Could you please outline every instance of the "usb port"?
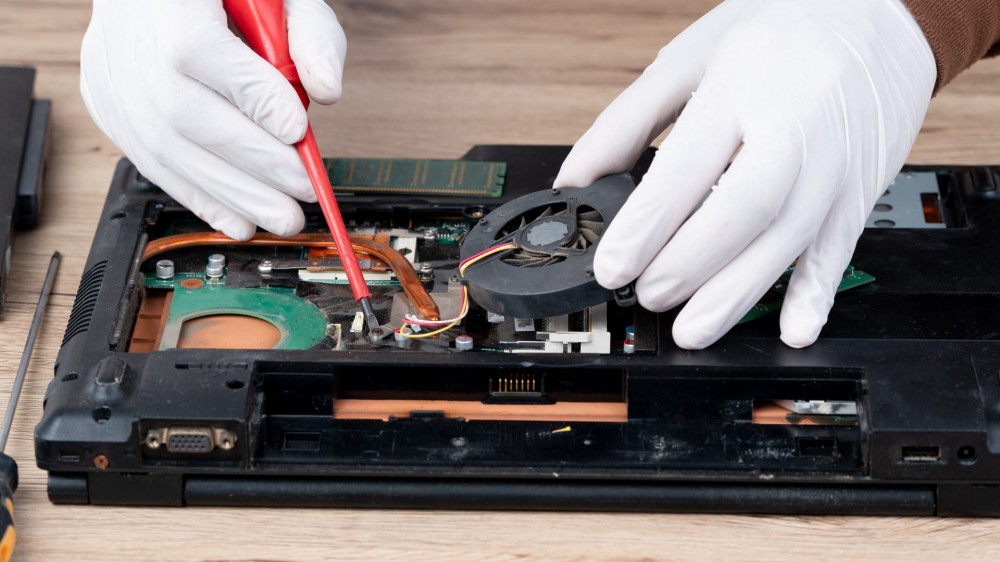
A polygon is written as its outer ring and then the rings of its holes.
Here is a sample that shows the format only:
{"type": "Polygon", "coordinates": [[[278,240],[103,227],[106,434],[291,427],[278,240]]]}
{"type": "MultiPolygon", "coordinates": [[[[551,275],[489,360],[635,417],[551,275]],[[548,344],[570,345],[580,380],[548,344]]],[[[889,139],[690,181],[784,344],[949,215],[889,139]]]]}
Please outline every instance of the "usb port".
{"type": "Polygon", "coordinates": [[[941,451],[940,447],[934,446],[904,446],[902,449],[902,462],[915,463],[929,463],[938,462],[941,458],[941,451]]]}

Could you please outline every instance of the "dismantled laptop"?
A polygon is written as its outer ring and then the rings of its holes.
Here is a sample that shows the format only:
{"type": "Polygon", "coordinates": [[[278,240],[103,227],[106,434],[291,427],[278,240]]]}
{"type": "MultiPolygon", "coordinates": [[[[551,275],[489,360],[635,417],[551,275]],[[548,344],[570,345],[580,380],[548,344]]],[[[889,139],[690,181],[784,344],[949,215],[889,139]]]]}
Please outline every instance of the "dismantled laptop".
{"type": "Polygon", "coordinates": [[[609,176],[588,187],[554,190],[551,183],[569,147],[477,146],[459,160],[329,159],[327,167],[381,326],[370,330],[352,295],[335,246],[316,205],[306,205],[305,233],[285,239],[262,233],[243,243],[219,235],[137,173],[127,160],[117,169],[76,297],[35,437],[37,463],[49,472],[48,495],[55,503],[131,505],[312,506],[1000,516],[1000,168],[927,166],[905,168],[875,208],[820,339],[808,349],[791,349],[779,341],[777,313],[794,263],[732,332],[704,351],[679,350],[669,336],[675,312],[655,314],[639,307],[630,288],[610,292],[596,284],[591,267],[601,235],[651,162],[649,150],[631,173],[609,176]]]}

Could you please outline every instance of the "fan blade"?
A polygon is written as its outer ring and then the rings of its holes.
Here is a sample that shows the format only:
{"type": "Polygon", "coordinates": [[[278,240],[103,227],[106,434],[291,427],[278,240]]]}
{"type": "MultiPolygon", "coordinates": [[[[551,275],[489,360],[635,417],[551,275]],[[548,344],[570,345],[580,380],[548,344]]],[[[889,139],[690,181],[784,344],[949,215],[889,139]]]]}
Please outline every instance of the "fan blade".
{"type": "Polygon", "coordinates": [[[578,220],[583,221],[603,221],[603,218],[599,211],[594,210],[589,211],[578,213],[578,220]]]}
{"type": "Polygon", "coordinates": [[[538,215],[535,219],[536,220],[553,215],[553,208],[550,206],[546,206],[542,212],[542,213],[538,215]]]}
{"type": "Polygon", "coordinates": [[[555,254],[551,254],[543,252],[537,252],[524,249],[519,250],[503,258],[502,262],[518,267],[542,267],[563,261],[566,257],[565,255],[555,254]]]}
{"type": "Polygon", "coordinates": [[[560,256],[549,256],[544,259],[539,261],[536,267],[546,266],[561,262],[564,258],[560,256]]]}
{"type": "Polygon", "coordinates": [[[533,252],[523,249],[518,249],[518,250],[505,257],[502,261],[514,265],[523,266],[535,262],[539,257],[539,255],[533,252]]]}
{"type": "Polygon", "coordinates": [[[513,265],[522,266],[526,264],[531,263],[537,259],[532,256],[521,253],[517,253],[506,257],[501,260],[507,263],[513,265]]]}
{"type": "Polygon", "coordinates": [[[602,235],[604,231],[604,222],[584,221],[578,221],[578,228],[582,230],[590,230],[598,235],[602,235]]]}
{"type": "MultiPolygon", "coordinates": [[[[580,238],[584,240],[591,245],[593,244],[597,244],[600,238],[600,234],[590,229],[585,228],[581,228],[578,232],[580,238]]],[[[588,246],[584,246],[585,249],[588,246]]]]}

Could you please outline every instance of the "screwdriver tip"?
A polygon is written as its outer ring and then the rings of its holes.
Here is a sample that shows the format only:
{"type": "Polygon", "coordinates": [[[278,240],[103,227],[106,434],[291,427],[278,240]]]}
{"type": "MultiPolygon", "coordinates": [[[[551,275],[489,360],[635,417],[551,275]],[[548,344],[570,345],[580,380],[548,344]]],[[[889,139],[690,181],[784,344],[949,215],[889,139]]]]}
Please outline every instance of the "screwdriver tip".
{"type": "Polygon", "coordinates": [[[369,298],[365,297],[358,301],[363,311],[369,331],[377,330],[380,326],[380,325],[369,298]]]}

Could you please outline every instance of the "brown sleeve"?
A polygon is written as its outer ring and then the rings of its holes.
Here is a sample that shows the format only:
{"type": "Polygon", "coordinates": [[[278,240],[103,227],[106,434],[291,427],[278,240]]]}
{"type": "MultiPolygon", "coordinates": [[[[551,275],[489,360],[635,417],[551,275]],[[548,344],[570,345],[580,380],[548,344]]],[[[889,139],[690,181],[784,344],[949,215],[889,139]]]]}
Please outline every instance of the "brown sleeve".
{"type": "Polygon", "coordinates": [[[961,72],[983,57],[1000,54],[1000,0],[904,0],[928,39],[936,60],[938,74],[935,88],[936,92],[961,72]]]}

